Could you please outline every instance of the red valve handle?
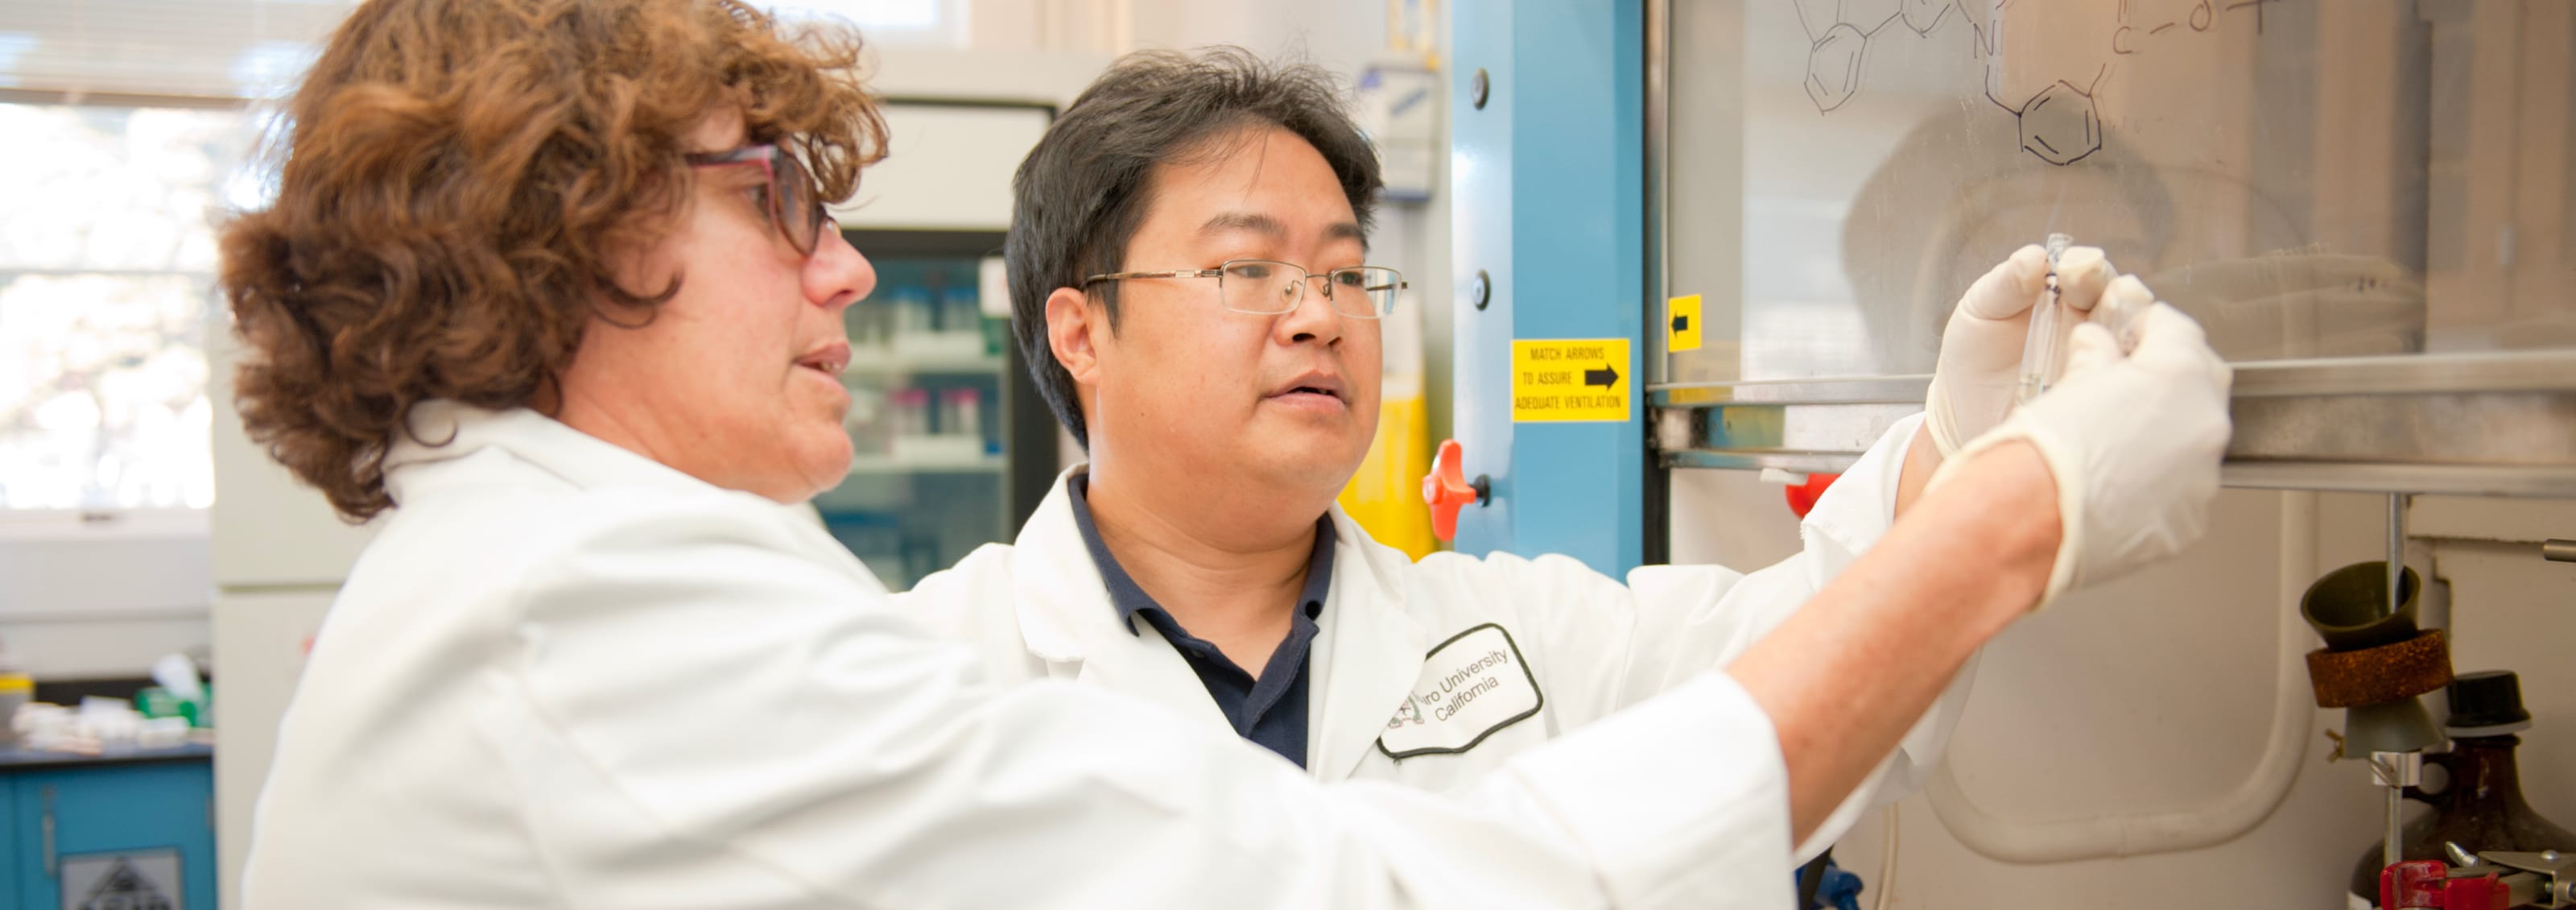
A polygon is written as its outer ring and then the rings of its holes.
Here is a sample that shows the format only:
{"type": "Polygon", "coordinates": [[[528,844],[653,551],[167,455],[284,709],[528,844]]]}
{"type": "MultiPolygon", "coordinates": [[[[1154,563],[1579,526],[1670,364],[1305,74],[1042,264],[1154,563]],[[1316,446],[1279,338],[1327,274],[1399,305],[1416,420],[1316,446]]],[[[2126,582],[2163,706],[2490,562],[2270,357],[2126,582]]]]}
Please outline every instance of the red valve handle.
{"type": "Polygon", "coordinates": [[[2400,910],[2404,908],[2441,908],[2447,867],[2439,861],[2405,861],[2383,868],[2380,880],[2381,906],[2387,910],[2400,910]]]}
{"type": "Polygon", "coordinates": [[[2474,877],[2450,877],[2450,867],[2437,860],[2415,860],[2402,862],[2383,868],[2380,882],[2381,906],[2390,910],[2421,908],[2428,910],[2504,910],[2508,905],[2510,890],[2495,873],[2474,877]]]}
{"type": "Polygon", "coordinates": [[[1441,541],[1452,541],[1455,537],[1458,514],[1462,508],[1471,503],[1480,503],[1486,498],[1481,477],[1477,484],[1470,484],[1463,476],[1463,447],[1455,439],[1442,441],[1438,448],[1432,472],[1423,478],[1423,497],[1431,509],[1435,536],[1441,541]]]}
{"type": "Polygon", "coordinates": [[[1816,473],[1808,475],[1807,483],[1784,487],[1785,497],[1790,509],[1800,519],[1806,517],[1828,489],[1839,477],[1839,473],[1816,473]]]}

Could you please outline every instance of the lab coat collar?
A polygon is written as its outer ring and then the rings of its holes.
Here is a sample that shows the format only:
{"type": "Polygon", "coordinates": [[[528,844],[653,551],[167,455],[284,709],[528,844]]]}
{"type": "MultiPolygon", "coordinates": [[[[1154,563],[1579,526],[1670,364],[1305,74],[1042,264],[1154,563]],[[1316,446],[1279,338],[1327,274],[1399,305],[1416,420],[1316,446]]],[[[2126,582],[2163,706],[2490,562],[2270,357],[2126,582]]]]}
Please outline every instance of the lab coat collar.
{"type": "Polygon", "coordinates": [[[1310,659],[1310,719],[1308,767],[1311,774],[1326,782],[1350,778],[1383,730],[1387,721],[1403,705],[1422,668],[1430,638],[1423,626],[1408,613],[1404,580],[1413,566],[1405,553],[1376,544],[1337,504],[1329,512],[1337,533],[1332,586],[1321,620],[1316,649],[1310,659]]]}
{"type": "Polygon", "coordinates": [[[1062,473],[1017,537],[1011,554],[1014,601],[1024,642],[1032,654],[1052,665],[1076,665],[1081,682],[1100,685],[1166,706],[1182,715],[1234,736],[1234,728],[1182,655],[1148,624],[1131,631],[1111,603],[1102,577],[1075,524],[1065,480],[1085,467],[1077,466],[1062,473]]]}
{"type": "MultiPolygon", "coordinates": [[[[1309,724],[1307,769],[1322,781],[1342,780],[1353,774],[1418,677],[1430,637],[1405,610],[1404,579],[1412,564],[1402,552],[1378,545],[1336,505],[1329,514],[1335,534],[1331,576],[1314,652],[1309,659],[1309,724]]],[[[1120,620],[1073,516],[1066,480],[1086,468],[1078,465],[1062,474],[1015,541],[1013,551],[1016,606],[1025,643],[1042,661],[1079,664],[1082,678],[1160,703],[1233,735],[1233,729],[1177,650],[1148,626],[1137,636],[1120,620]]]]}
{"type": "Polygon", "coordinates": [[[405,468],[465,458],[487,448],[499,448],[582,489],[637,487],[680,492],[722,492],[720,488],[639,454],[586,434],[526,407],[495,411],[445,400],[429,400],[414,405],[409,414],[410,434],[396,438],[384,461],[388,493],[399,504],[404,498],[405,468]]]}
{"type": "MultiPolygon", "coordinates": [[[[1149,609],[1170,617],[1126,572],[1100,536],[1087,504],[1087,477],[1079,472],[1067,472],[1062,480],[1068,506],[1087,551],[1103,577],[1104,587],[1120,619],[1133,631],[1139,630],[1136,615],[1149,609]]],[[[1310,621],[1318,616],[1329,593],[1338,531],[1328,517],[1318,516],[1316,536],[1297,604],[1310,621]]]]}

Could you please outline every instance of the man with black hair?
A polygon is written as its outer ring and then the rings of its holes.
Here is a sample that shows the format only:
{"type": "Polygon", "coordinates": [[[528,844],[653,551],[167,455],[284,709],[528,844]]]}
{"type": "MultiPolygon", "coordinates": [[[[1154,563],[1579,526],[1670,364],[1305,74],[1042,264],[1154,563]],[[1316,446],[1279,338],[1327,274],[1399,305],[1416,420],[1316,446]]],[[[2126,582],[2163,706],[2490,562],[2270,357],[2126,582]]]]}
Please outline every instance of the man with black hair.
{"type": "MultiPolygon", "coordinates": [[[[1016,336],[1040,391],[1086,451],[1010,546],[989,545],[905,595],[934,627],[978,646],[1002,680],[1074,679],[1124,691],[1250,740],[1322,780],[1381,779],[1447,792],[1507,768],[1508,758],[1577,727],[1621,724],[1624,710],[1673,689],[1706,690],[1759,707],[1723,723],[1665,729],[1659,744],[1695,755],[1670,787],[1736,847],[1710,862],[1781,873],[1829,844],[1870,806],[1903,795],[1936,760],[1962,706],[1966,662],[1991,634],[2063,590],[2169,555],[2198,535],[2225,435],[2224,377],[2188,320],[2161,308],[2155,342],[2128,358],[2092,329],[2070,338],[2080,353],[2058,392],[2006,419],[2026,325],[2049,265],[2035,246],[2017,253],[1970,288],[1952,322],[1926,418],[1908,418],[1871,449],[1804,521],[1805,552],[1749,576],[1716,566],[1647,566],[1613,580],[1565,556],[1435,554],[1419,562],[1373,541],[1332,503],[1371,445],[1379,409],[1380,319],[1398,306],[1401,272],[1367,257],[1380,166],[1323,72],[1226,49],[1201,54],[1145,53],[1122,59],[1063,114],[1020,167],[1007,254],[1016,336]],[[2160,422],[2185,431],[2144,445],[2136,437],[2160,422]],[[2050,569],[2027,575],[2032,532],[2050,569]]],[[[2144,295],[2133,280],[2114,286],[2098,250],[2075,250],[2058,263],[2066,304],[2086,311],[2111,288],[2144,295]]]]}

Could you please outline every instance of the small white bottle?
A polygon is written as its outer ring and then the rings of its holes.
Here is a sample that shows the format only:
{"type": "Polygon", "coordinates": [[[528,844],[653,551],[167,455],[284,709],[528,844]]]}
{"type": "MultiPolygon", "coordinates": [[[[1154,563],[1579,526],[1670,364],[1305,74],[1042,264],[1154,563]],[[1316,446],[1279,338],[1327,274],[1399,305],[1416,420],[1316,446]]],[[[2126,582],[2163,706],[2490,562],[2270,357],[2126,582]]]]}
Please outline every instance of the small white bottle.
{"type": "Polygon", "coordinates": [[[928,436],[930,423],[928,391],[918,388],[895,389],[889,396],[893,403],[894,415],[894,434],[898,440],[928,436]]]}
{"type": "Polygon", "coordinates": [[[0,645],[0,749],[15,745],[18,739],[13,722],[20,707],[32,701],[32,679],[7,652],[4,645],[0,645]]]}
{"type": "Polygon", "coordinates": [[[943,429],[946,434],[980,439],[982,435],[981,404],[981,390],[972,388],[949,389],[945,394],[945,407],[943,413],[943,429]]]}

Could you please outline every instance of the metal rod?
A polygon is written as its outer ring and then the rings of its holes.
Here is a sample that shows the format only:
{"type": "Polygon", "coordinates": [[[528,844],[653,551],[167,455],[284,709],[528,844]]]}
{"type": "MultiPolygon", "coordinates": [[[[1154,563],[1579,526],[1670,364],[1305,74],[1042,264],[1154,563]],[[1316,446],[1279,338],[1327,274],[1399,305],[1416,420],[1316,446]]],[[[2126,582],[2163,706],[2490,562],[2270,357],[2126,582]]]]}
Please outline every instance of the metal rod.
{"type": "MultiPolygon", "coordinates": [[[[1647,239],[1644,252],[1650,257],[1645,276],[1650,285],[1645,302],[1645,325],[1655,326],[1667,318],[1664,301],[1671,295],[1670,209],[1671,59],[1672,0],[1647,0],[1645,14],[1643,91],[1644,95],[1643,130],[1644,172],[1647,239]]],[[[1665,332],[1650,330],[1644,333],[1648,352],[1655,354],[1644,361],[1650,366],[1649,383],[1669,381],[1671,374],[1665,332]]]]}
{"type": "Polygon", "coordinates": [[[2401,830],[2403,785],[2393,785],[2388,788],[2388,807],[2386,836],[2383,850],[2384,866],[2392,866],[2402,861],[2401,830]]]}
{"type": "Polygon", "coordinates": [[[2576,540],[2548,539],[2542,545],[2543,558],[2550,561],[2576,563],[2576,540]]]}
{"type": "MultiPolygon", "coordinates": [[[[2414,395],[2576,391],[2576,350],[2553,350],[2470,354],[2427,354],[2270,361],[2236,364],[2229,394],[2233,399],[2354,395],[2414,395]]],[[[1908,381],[1927,388],[1932,376],[1925,373],[1848,377],[1829,377],[1785,381],[1826,390],[1827,396],[1816,402],[1784,401],[1779,403],[1827,403],[1841,399],[1831,396],[1830,389],[1843,383],[1908,381]]],[[[1716,388],[1783,384],[1783,380],[1713,380],[1653,384],[1649,391],[1716,388]]]]}
{"type": "Polygon", "coordinates": [[[2390,494],[2388,498],[2388,519],[2387,594],[2390,615],[2394,615],[2402,608],[2403,600],[2401,586],[2404,568],[2405,508],[2406,494],[2390,494]]]}

